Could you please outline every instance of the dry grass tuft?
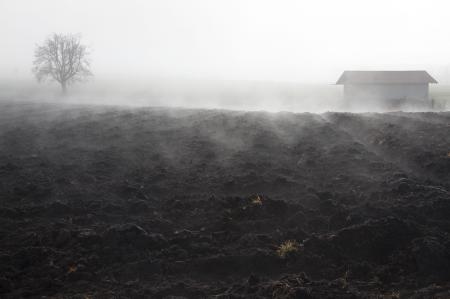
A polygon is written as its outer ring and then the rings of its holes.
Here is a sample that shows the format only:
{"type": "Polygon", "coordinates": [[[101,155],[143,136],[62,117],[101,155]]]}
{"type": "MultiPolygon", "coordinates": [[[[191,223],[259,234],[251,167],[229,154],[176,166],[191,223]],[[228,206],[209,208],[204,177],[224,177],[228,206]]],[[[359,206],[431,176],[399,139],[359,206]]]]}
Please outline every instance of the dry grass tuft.
{"type": "Polygon", "coordinates": [[[76,266],[78,265],[70,265],[68,269],[68,272],[66,273],[72,273],[76,272],[78,267],[76,266]]]}
{"type": "Polygon", "coordinates": [[[254,205],[262,205],[262,200],[260,196],[258,195],[257,195],[251,199],[251,203],[254,205]]]}
{"type": "Polygon", "coordinates": [[[388,294],[384,295],[383,294],[381,298],[386,299],[400,299],[401,297],[400,292],[398,291],[393,291],[388,294]]]}
{"type": "Polygon", "coordinates": [[[297,252],[298,252],[300,246],[297,241],[293,240],[287,240],[278,247],[277,251],[277,255],[282,258],[284,258],[290,254],[297,252]]]}

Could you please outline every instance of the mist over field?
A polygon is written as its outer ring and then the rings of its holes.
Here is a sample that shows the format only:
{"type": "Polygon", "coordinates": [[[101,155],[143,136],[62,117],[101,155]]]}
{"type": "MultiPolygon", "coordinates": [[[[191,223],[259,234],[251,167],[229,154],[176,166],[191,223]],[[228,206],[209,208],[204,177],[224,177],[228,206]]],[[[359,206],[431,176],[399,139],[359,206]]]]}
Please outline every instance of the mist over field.
{"type": "MultiPolygon", "coordinates": [[[[107,105],[142,107],[149,106],[165,107],[243,110],[280,112],[278,111],[322,113],[328,111],[371,112],[382,112],[388,109],[381,104],[374,104],[370,105],[362,99],[357,107],[346,106],[343,100],[343,86],[333,84],[303,84],[295,82],[232,80],[166,79],[137,79],[133,81],[102,80],[94,79],[92,81],[71,87],[69,95],[62,96],[57,85],[49,83],[43,85],[27,80],[6,80],[0,81],[0,100],[13,101],[28,101],[35,102],[107,105]]],[[[439,85],[430,87],[430,97],[440,104],[438,111],[448,110],[450,106],[450,86],[439,85]]],[[[431,109],[406,107],[389,110],[422,111],[431,109]]]]}
{"type": "Polygon", "coordinates": [[[0,0],[0,298],[127,298],[190,299],[204,298],[341,299],[450,299],[450,6],[447,1],[285,0],[112,0],[0,0]]]}
{"type": "Polygon", "coordinates": [[[182,79],[176,80],[161,79],[159,80],[137,80],[133,82],[115,81],[96,82],[84,84],[80,87],[76,86],[70,90],[70,94],[63,97],[57,87],[49,85],[41,86],[31,82],[0,83],[1,90],[0,98],[6,100],[38,101],[62,103],[95,104],[131,106],[158,106],[213,109],[249,110],[284,111],[303,112],[301,111],[320,112],[334,110],[341,110],[341,87],[332,85],[306,84],[301,84],[290,82],[246,81],[190,80],[182,79]]]}
{"type": "MultiPolygon", "coordinates": [[[[447,110],[449,98],[446,92],[450,78],[448,54],[450,47],[444,28],[450,26],[446,13],[446,1],[436,1],[432,6],[422,1],[407,1],[368,3],[353,0],[343,4],[323,0],[302,2],[288,0],[280,4],[272,1],[229,1],[225,3],[202,0],[187,2],[178,0],[162,1],[62,1],[46,0],[38,1],[0,1],[0,16],[3,22],[0,31],[3,41],[0,51],[0,96],[9,100],[51,101],[93,104],[167,106],[228,109],[307,112],[342,111],[384,111],[386,107],[367,104],[361,99],[357,107],[346,107],[342,101],[343,87],[334,85],[344,70],[426,70],[438,80],[440,86],[431,86],[430,96],[442,103],[438,110],[447,110]],[[67,98],[61,100],[58,84],[49,82],[37,85],[31,72],[36,47],[54,33],[78,35],[86,49],[92,75],[85,82],[69,86],[67,98]]],[[[396,110],[419,110],[413,107],[401,107],[396,110]]]]}
{"type": "MultiPolygon", "coordinates": [[[[178,0],[162,1],[62,1],[46,0],[38,1],[0,1],[0,16],[3,22],[0,31],[3,41],[0,53],[0,94],[32,100],[38,98],[58,99],[58,84],[49,82],[36,86],[31,70],[36,47],[54,33],[79,34],[88,54],[93,75],[82,84],[75,84],[69,88],[70,101],[128,105],[156,105],[235,109],[305,111],[311,112],[353,110],[342,106],[342,86],[332,86],[344,70],[427,70],[443,86],[450,82],[448,53],[450,52],[450,41],[444,37],[449,24],[445,1],[435,1],[432,6],[422,1],[405,1],[370,3],[352,0],[344,4],[324,0],[301,2],[288,0],[280,4],[272,1],[229,1],[225,3],[202,0],[187,2],[178,0]]],[[[376,107],[364,108],[363,104],[354,111],[381,110],[376,107]]],[[[446,103],[448,98],[439,87],[437,93],[446,103]]],[[[431,86],[431,97],[435,88],[431,86]]]]}

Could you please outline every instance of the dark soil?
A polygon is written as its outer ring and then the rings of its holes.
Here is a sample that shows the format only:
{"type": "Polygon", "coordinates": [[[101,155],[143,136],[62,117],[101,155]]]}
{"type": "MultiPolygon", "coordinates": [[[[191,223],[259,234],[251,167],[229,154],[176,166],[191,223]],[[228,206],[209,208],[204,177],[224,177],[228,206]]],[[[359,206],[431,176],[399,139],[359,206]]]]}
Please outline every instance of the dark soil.
{"type": "Polygon", "coordinates": [[[38,298],[450,298],[450,113],[324,114],[304,114],[144,108],[139,109],[40,104],[0,103],[0,298],[38,298]],[[280,246],[289,240],[292,247],[280,246]]]}

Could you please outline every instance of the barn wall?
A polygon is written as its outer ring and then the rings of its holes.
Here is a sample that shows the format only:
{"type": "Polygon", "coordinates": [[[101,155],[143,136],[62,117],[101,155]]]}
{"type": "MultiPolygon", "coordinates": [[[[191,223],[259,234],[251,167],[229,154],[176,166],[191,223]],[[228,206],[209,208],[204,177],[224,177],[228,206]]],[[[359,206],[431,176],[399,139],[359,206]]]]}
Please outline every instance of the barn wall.
{"type": "Polygon", "coordinates": [[[400,84],[396,85],[392,84],[354,85],[346,84],[344,87],[344,94],[346,99],[364,100],[366,99],[389,100],[398,100],[402,99],[409,100],[421,100],[425,101],[428,100],[428,84],[400,84]]]}
{"type": "Polygon", "coordinates": [[[395,109],[407,107],[426,107],[430,105],[428,91],[429,93],[429,84],[397,84],[399,85],[390,84],[356,85],[346,84],[344,87],[344,98],[347,106],[355,108],[369,108],[367,107],[386,109],[395,109]]]}

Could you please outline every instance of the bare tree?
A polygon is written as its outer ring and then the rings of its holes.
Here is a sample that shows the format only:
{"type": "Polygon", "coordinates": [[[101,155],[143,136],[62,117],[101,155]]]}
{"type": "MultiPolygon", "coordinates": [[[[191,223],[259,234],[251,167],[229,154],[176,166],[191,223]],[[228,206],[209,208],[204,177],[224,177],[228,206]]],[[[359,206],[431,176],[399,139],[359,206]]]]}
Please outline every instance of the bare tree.
{"type": "Polygon", "coordinates": [[[34,66],[32,70],[39,82],[48,79],[56,81],[61,85],[62,91],[65,95],[67,86],[75,82],[81,81],[88,76],[93,75],[89,69],[90,64],[86,47],[81,44],[81,39],[80,35],[75,35],[69,34],[65,35],[61,34],[54,34],[46,39],[43,45],[37,45],[35,52],[35,59],[33,63],[34,66]]]}

